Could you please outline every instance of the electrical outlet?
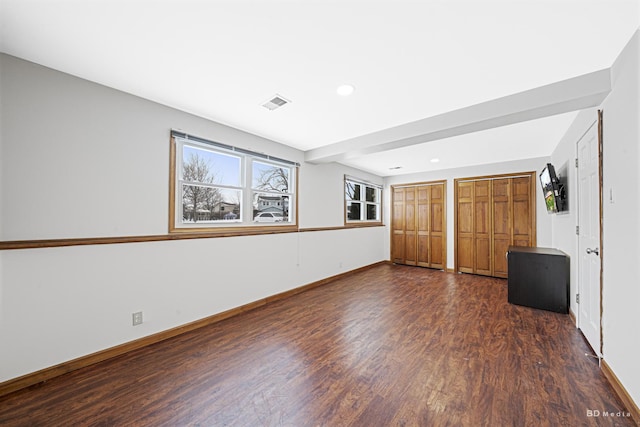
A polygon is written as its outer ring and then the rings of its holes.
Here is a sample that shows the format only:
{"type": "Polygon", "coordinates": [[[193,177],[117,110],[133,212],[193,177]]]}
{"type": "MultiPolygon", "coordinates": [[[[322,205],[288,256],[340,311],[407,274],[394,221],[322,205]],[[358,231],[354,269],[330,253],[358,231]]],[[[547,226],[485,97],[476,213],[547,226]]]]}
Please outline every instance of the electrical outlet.
{"type": "Polygon", "coordinates": [[[141,311],[139,312],[132,313],[132,322],[133,326],[139,325],[143,323],[143,314],[141,311]]]}

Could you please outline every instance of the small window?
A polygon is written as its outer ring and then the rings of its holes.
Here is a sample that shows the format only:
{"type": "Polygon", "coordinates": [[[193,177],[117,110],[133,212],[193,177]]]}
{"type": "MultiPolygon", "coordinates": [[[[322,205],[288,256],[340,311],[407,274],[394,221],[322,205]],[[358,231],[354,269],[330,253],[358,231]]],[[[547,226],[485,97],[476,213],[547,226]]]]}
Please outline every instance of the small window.
{"type": "Polygon", "coordinates": [[[381,223],[381,193],[382,191],[381,186],[345,176],[345,222],[352,225],[360,223],[381,223]]]}
{"type": "Polygon", "coordinates": [[[172,175],[175,179],[171,195],[171,218],[170,231],[213,231],[222,228],[250,226],[251,227],[278,227],[295,226],[295,179],[298,164],[284,160],[278,159],[175,132],[172,139],[173,148],[171,152],[172,175]]]}

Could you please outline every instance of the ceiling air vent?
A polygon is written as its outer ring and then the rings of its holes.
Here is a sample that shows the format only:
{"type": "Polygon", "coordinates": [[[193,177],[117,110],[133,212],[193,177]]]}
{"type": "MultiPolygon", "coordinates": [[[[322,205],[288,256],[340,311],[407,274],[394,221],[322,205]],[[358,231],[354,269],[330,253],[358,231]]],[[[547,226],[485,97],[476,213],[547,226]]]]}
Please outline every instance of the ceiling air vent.
{"type": "Polygon", "coordinates": [[[262,106],[272,111],[282,106],[291,102],[292,101],[288,100],[280,95],[276,94],[269,100],[262,104],[262,106]]]}

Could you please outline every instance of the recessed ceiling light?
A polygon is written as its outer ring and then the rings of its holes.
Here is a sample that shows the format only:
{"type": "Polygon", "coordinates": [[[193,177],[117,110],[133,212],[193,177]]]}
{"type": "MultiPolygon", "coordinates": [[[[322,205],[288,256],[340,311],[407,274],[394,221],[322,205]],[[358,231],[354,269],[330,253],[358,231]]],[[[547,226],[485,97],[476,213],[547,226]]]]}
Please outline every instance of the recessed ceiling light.
{"type": "Polygon", "coordinates": [[[352,85],[348,84],[343,84],[337,88],[337,93],[342,96],[348,96],[352,94],[356,88],[352,85]]]}
{"type": "Polygon", "coordinates": [[[440,159],[438,158],[433,158],[429,161],[432,163],[436,163],[440,162],[440,159]]]}

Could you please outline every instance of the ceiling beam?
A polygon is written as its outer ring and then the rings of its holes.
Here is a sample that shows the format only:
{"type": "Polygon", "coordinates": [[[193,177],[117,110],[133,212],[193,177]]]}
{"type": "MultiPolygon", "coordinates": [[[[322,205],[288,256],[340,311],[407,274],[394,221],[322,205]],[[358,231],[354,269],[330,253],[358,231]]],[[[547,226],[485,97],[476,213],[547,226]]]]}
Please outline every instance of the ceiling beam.
{"type": "Polygon", "coordinates": [[[611,90],[611,74],[609,68],[493,100],[361,136],[314,149],[305,152],[305,161],[312,163],[326,163],[347,160],[358,156],[391,150],[455,136],[584,109],[600,105],[611,90]]]}

